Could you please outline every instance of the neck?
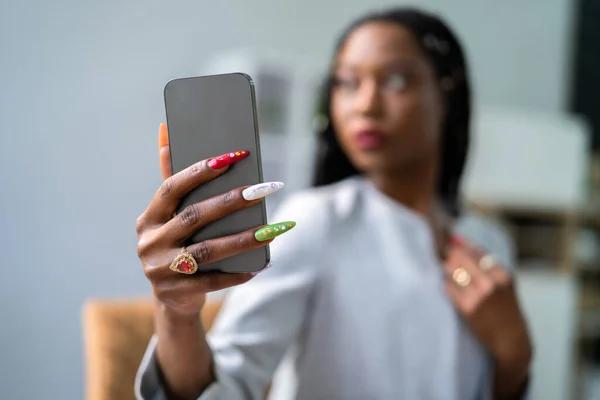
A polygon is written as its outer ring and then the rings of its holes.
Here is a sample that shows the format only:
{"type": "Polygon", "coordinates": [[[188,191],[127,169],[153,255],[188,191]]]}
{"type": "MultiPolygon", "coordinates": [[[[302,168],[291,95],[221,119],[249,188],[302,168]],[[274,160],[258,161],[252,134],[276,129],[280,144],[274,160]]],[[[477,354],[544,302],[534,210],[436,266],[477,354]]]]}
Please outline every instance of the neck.
{"type": "Polygon", "coordinates": [[[400,169],[374,172],[368,175],[368,179],[383,193],[392,199],[428,218],[433,215],[436,207],[436,193],[437,171],[435,163],[430,160],[423,160],[408,167],[404,166],[400,169]]]}
{"type": "Polygon", "coordinates": [[[424,216],[428,221],[433,233],[439,254],[443,257],[451,228],[451,217],[443,207],[437,196],[437,167],[435,162],[425,162],[400,170],[369,174],[368,179],[385,195],[424,216]]]}

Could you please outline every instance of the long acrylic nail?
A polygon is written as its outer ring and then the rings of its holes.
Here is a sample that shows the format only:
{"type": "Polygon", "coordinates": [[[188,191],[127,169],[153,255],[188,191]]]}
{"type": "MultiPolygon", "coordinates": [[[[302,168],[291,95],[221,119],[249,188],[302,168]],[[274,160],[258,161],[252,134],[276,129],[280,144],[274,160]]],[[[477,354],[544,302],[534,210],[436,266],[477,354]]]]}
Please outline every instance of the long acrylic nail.
{"type": "Polygon", "coordinates": [[[466,242],[465,241],[462,237],[455,234],[454,234],[449,237],[449,243],[456,246],[464,246],[466,242]]]}
{"type": "Polygon", "coordinates": [[[159,141],[158,145],[159,149],[169,144],[168,130],[166,124],[162,123],[160,123],[159,128],[159,141]]]}
{"type": "Polygon", "coordinates": [[[296,224],[293,220],[284,222],[268,225],[260,229],[255,232],[255,237],[257,241],[264,241],[272,239],[294,228],[296,224]]]}
{"type": "Polygon", "coordinates": [[[212,169],[220,169],[239,161],[245,158],[249,155],[249,152],[244,150],[245,151],[238,151],[224,154],[218,157],[212,159],[208,162],[208,166],[212,169]]]}
{"type": "Polygon", "coordinates": [[[267,196],[276,192],[284,187],[284,183],[280,182],[268,182],[251,186],[243,190],[242,193],[243,198],[248,201],[256,200],[267,196]]]}

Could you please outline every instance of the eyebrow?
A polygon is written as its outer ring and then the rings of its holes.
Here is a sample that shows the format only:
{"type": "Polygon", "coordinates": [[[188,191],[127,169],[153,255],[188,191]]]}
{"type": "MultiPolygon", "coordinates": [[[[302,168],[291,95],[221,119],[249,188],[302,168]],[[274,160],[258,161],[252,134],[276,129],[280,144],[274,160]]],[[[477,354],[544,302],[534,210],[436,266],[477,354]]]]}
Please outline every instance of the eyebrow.
{"type": "MultiPolygon", "coordinates": [[[[385,61],[377,68],[383,68],[389,70],[393,70],[405,68],[409,67],[410,68],[418,67],[423,63],[419,60],[415,60],[414,58],[407,58],[405,57],[401,58],[396,58],[385,61]]],[[[333,71],[336,71],[340,69],[355,71],[360,69],[360,65],[355,63],[343,63],[338,60],[334,63],[333,67],[333,71]]]]}

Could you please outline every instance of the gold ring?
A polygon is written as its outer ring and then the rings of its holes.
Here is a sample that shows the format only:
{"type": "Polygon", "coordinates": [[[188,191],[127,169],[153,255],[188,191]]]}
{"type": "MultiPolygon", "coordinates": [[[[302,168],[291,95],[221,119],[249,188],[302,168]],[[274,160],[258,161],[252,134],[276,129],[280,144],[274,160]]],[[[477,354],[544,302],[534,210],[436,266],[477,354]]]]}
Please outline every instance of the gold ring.
{"type": "Polygon", "coordinates": [[[479,267],[483,270],[485,271],[489,270],[495,266],[496,262],[494,258],[490,253],[486,254],[482,257],[481,258],[479,262],[479,267]]]}
{"type": "Polygon", "coordinates": [[[195,259],[191,253],[184,247],[179,254],[173,261],[169,267],[170,270],[183,274],[194,274],[198,269],[198,265],[195,259]]]}
{"type": "Polygon", "coordinates": [[[462,287],[466,287],[471,282],[471,278],[470,274],[464,269],[462,268],[458,268],[453,272],[452,277],[456,284],[462,287]]]}

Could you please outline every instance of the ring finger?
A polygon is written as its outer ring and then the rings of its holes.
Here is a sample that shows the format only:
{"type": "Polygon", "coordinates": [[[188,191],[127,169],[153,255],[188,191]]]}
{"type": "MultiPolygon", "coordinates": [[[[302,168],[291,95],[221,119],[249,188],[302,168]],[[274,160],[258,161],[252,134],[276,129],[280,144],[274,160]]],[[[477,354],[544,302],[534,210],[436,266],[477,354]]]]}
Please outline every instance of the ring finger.
{"type": "Polygon", "coordinates": [[[499,265],[498,261],[494,255],[479,248],[461,239],[455,237],[453,241],[453,245],[462,249],[466,252],[469,257],[473,260],[476,265],[478,271],[480,271],[486,277],[497,283],[504,284],[508,276],[506,270],[499,265]]]}
{"type": "Polygon", "coordinates": [[[483,284],[484,286],[487,279],[484,272],[479,269],[475,261],[469,252],[462,248],[454,245],[449,252],[449,256],[445,264],[446,271],[450,279],[459,287],[464,290],[469,289],[479,289],[483,284]]]}
{"type": "MultiPolygon", "coordinates": [[[[271,243],[276,236],[291,229],[295,226],[295,222],[289,221],[270,225],[259,229],[253,228],[237,234],[208,240],[190,245],[186,249],[193,257],[198,267],[200,272],[203,266],[231,257],[235,255],[259,248],[271,243]],[[262,235],[262,231],[267,231],[271,229],[271,234],[262,235]],[[281,229],[281,226],[286,226],[285,230],[281,229]],[[277,227],[277,232],[273,231],[277,227]]],[[[169,264],[154,267],[146,273],[150,279],[160,279],[175,275],[175,272],[169,269],[169,264]]],[[[173,249],[171,256],[172,261],[179,255],[180,249],[173,249]]]]}

